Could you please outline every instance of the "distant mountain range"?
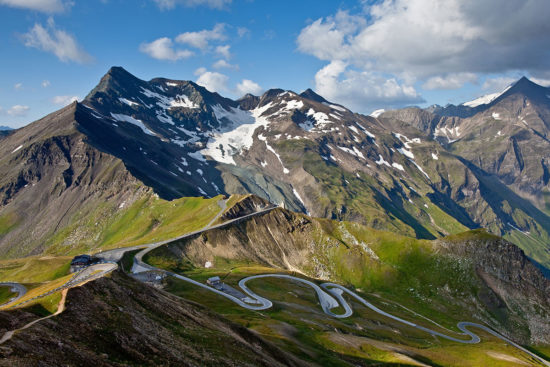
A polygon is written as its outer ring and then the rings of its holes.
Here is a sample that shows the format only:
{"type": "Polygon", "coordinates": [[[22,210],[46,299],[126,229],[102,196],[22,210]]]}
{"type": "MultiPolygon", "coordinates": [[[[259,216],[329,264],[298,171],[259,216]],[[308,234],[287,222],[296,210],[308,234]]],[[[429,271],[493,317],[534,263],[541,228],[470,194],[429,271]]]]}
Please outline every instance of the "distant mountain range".
{"type": "Polygon", "coordinates": [[[0,253],[8,256],[42,252],[51,238],[78,219],[82,222],[99,216],[98,203],[108,201],[112,212],[153,192],[166,200],[186,196],[208,196],[251,193],[292,210],[332,219],[356,221],[370,226],[420,238],[431,239],[473,228],[484,227],[515,242],[533,259],[545,266],[550,266],[550,157],[549,153],[550,90],[523,78],[500,95],[457,106],[433,106],[427,109],[411,108],[376,113],[376,117],[357,114],[308,90],[300,94],[274,88],[259,96],[247,95],[237,101],[225,98],[192,82],[158,78],[143,82],[120,67],[113,67],[81,103],[76,103],[14,132],[4,139],[0,148],[0,218],[13,224],[9,232],[0,233],[0,253]],[[16,240],[21,246],[12,248],[16,240]]]}
{"type": "Polygon", "coordinates": [[[8,130],[12,130],[12,128],[8,126],[0,126],[0,131],[8,130]]]}

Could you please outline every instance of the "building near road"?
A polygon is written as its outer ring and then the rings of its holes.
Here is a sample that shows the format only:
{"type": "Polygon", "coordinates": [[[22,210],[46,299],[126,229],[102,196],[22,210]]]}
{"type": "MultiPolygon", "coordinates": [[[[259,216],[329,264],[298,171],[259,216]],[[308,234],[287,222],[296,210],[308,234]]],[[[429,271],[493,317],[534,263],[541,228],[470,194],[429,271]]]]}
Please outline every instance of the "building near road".
{"type": "Polygon", "coordinates": [[[208,285],[213,287],[217,289],[222,288],[223,288],[223,284],[221,281],[219,276],[215,276],[208,279],[207,282],[208,285]]]}
{"type": "Polygon", "coordinates": [[[70,270],[71,272],[75,272],[83,268],[91,265],[98,262],[96,258],[94,258],[90,255],[82,254],[83,255],[78,255],[73,258],[71,262],[70,270]]]}

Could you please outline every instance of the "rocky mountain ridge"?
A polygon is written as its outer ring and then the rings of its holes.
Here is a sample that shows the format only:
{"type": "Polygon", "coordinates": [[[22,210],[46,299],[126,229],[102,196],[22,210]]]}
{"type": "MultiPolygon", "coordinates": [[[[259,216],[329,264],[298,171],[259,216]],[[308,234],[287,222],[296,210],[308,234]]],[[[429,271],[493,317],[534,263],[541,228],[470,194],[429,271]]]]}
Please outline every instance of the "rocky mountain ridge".
{"type": "MultiPolygon", "coordinates": [[[[535,203],[547,190],[545,151],[545,114],[536,120],[537,111],[544,111],[543,100],[526,97],[541,91],[522,80],[469,119],[452,116],[438,116],[428,111],[413,109],[386,112],[377,117],[365,116],[328,101],[311,90],[299,94],[279,89],[268,90],[261,96],[248,95],[236,101],[225,98],[191,82],[158,78],[143,82],[120,67],[113,67],[83,101],[73,105],[76,130],[92,148],[119,159],[132,177],[167,200],[186,196],[214,196],[220,194],[254,194],[269,201],[313,216],[356,221],[370,226],[420,238],[431,239],[477,227],[486,227],[496,235],[507,235],[540,264],[550,264],[549,240],[550,220],[547,209],[535,203]],[[491,117],[495,112],[504,118],[506,111],[526,103],[524,111],[530,110],[528,140],[515,133],[513,139],[501,143],[505,153],[495,157],[495,151],[485,149],[485,140],[475,138],[480,125],[475,122],[489,118],[495,124],[504,121],[491,117]],[[462,137],[455,142],[449,131],[462,137]]],[[[5,147],[27,149],[16,137],[25,135],[31,127],[25,127],[6,139],[5,147]]],[[[0,186],[7,200],[13,200],[13,181],[0,186]]],[[[7,148],[0,157],[11,158],[11,151],[7,148]]],[[[501,135],[509,133],[502,127],[501,135]]]]}

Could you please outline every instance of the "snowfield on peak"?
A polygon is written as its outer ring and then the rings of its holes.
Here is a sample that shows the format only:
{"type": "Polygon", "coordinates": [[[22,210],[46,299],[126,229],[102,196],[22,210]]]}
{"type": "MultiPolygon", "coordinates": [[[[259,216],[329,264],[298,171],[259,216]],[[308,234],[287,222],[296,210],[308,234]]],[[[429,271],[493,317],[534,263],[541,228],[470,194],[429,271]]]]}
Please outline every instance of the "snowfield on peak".
{"type": "Polygon", "coordinates": [[[507,88],[500,92],[485,95],[471,101],[463,103],[462,105],[469,107],[476,107],[482,105],[491,103],[494,100],[511,88],[511,85],[507,87],[507,88]]]}
{"type": "Polygon", "coordinates": [[[221,163],[237,165],[232,157],[251,147],[253,143],[253,135],[256,129],[260,127],[269,125],[269,120],[262,114],[273,106],[271,102],[263,106],[255,109],[251,111],[247,111],[232,107],[228,110],[219,105],[212,106],[215,116],[223,127],[213,132],[209,140],[205,149],[199,151],[204,157],[208,156],[221,163]]]}
{"type": "Polygon", "coordinates": [[[156,104],[161,108],[165,110],[176,107],[183,107],[185,108],[196,109],[200,106],[191,101],[187,95],[176,95],[173,99],[142,87],[141,87],[141,93],[148,97],[157,99],[156,104]]]}

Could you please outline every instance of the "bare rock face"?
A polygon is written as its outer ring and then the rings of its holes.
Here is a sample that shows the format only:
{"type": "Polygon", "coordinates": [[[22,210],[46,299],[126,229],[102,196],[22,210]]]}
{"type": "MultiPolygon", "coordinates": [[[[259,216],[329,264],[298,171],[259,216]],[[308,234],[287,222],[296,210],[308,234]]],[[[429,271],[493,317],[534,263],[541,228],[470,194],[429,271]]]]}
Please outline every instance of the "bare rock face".
{"type": "MultiPolygon", "coordinates": [[[[440,241],[442,253],[450,254],[458,259],[471,262],[480,278],[493,294],[480,294],[480,300],[485,301],[486,306],[494,310],[503,309],[517,310],[527,320],[529,335],[524,336],[532,343],[550,343],[550,280],[528,259],[520,248],[500,238],[486,234],[467,239],[445,241],[445,239],[440,241]]],[[[501,321],[510,328],[517,320],[515,316],[501,321]]]]}
{"type": "MultiPolygon", "coordinates": [[[[149,366],[167,365],[188,366],[305,366],[306,364],[276,347],[245,328],[232,323],[201,306],[181,299],[138,282],[116,271],[111,278],[104,278],[69,291],[65,311],[56,317],[41,322],[28,329],[16,333],[10,341],[0,346],[0,366],[49,366],[74,365],[116,366],[138,365],[149,366]]],[[[9,322],[3,314],[0,327],[9,322]]],[[[18,318],[25,316],[18,314],[18,318]]]]}

